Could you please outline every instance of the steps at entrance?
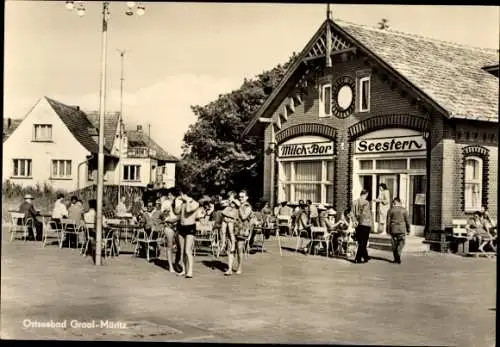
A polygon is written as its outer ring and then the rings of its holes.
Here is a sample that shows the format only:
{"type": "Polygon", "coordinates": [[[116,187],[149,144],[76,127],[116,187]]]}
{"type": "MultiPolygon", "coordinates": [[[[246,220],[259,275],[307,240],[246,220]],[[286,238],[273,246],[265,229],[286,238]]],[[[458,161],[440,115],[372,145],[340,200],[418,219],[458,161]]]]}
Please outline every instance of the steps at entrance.
{"type": "MultiPolygon", "coordinates": [[[[425,253],[430,251],[430,244],[423,244],[424,238],[420,237],[411,236],[407,236],[405,244],[403,251],[405,253],[425,253]]],[[[369,240],[369,248],[386,251],[392,252],[391,239],[390,235],[385,235],[371,234],[369,240]]]]}

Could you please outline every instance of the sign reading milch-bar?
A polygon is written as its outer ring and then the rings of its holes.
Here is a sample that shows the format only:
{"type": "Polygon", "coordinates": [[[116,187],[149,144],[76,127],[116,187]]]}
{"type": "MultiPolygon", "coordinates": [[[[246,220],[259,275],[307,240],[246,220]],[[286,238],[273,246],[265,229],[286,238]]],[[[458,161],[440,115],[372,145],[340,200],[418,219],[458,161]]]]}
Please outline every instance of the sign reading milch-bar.
{"type": "Polygon", "coordinates": [[[322,142],[320,143],[291,144],[286,144],[279,147],[279,157],[283,158],[286,157],[293,157],[316,156],[332,156],[334,153],[334,149],[333,142],[322,142]]]}

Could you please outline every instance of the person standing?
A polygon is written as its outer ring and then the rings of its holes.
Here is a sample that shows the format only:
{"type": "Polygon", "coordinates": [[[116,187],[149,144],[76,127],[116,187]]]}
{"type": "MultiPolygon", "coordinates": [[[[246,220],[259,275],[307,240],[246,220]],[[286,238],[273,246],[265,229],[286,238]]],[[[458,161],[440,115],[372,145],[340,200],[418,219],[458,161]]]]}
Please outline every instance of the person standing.
{"type": "Polygon", "coordinates": [[[385,234],[387,230],[386,229],[387,214],[391,206],[390,205],[391,201],[390,192],[387,187],[386,183],[381,183],[379,186],[379,193],[378,197],[375,201],[378,205],[379,216],[378,223],[379,223],[378,227],[379,233],[385,234]]]}
{"type": "Polygon", "coordinates": [[[180,251],[183,252],[184,260],[183,269],[179,275],[185,275],[186,278],[193,278],[193,263],[194,259],[193,255],[194,237],[196,233],[196,220],[199,203],[180,190],[180,199],[176,205],[176,212],[180,217],[180,223],[178,233],[179,237],[180,251]]]}
{"type": "MultiPolygon", "coordinates": [[[[179,218],[174,212],[174,203],[175,197],[171,189],[168,191],[166,199],[162,203],[161,207],[161,211],[165,225],[164,230],[166,237],[166,248],[167,258],[169,266],[169,270],[171,273],[175,273],[173,258],[173,246],[176,239],[176,226],[179,218]]],[[[176,252],[180,254],[180,251],[176,252]]]]}
{"type": "MultiPolygon", "coordinates": [[[[235,233],[237,254],[237,258],[238,266],[235,274],[242,274],[243,253],[244,255],[245,242],[250,235],[252,226],[251,225],[252,208],[248,200],[248,194],[246,190],[243,190],[239,192],[238,215],[239,222],[235,229],[235,233]]],[[[228,271],[224,275],[232,274],[232,264],[230,264],[228,271]]]]}
{"type": "Polygon", "coordinates": [[[408,212],[402,205],[399,197],[393,198],[393,204],[392,208],[388,211],[387,218],[387,224],[388,232],[391,237],[392,249],[394,257],[394,263],[401,264],[401,255],[405,244],[405,240],[406,236],[410,231],[410,226],[408,212]]]}
{"type": "Polygon", "coordinates": [[[374,220],[370,202],[367,199],[368,195],[368,191],[364,189],[361,193],[359,198],[354,201],[353,204],[352,210],[355,220],[357,224],[355,234],[356,239],[358,243],[358,247],[355,258],[355,263],[368,262],[370,258],[368,254],[367,247],[370,232],[372,229],[374,224],[374,220]]]}

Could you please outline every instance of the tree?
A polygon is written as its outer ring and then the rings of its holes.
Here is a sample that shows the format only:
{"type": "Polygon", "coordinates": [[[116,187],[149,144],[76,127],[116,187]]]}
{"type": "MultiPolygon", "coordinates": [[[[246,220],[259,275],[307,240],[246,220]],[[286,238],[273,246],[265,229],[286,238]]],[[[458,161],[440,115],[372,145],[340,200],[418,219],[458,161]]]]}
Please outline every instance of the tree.
{"type": "Polygon", "coordinates": [[[253,79],[245,79],[241,87],[229,93],[220,95],[217,99],[204,106],[196,105],[190,107],[197,117],[197,121],[189,127],[184,136],[183,153],[177,167],[177,183],[191,193],[195,195],[206,194],[210,195],[217,194],[221,191],[247,189],[252,198],[260,198],[262,190],[262,180],[263,138],[249,137],[242,138],[241,134],[254,115],[281,80],[289,67],[297,58],[295,52],[286,64],[279,65],[268,71],[264,71],[253,79]]]}

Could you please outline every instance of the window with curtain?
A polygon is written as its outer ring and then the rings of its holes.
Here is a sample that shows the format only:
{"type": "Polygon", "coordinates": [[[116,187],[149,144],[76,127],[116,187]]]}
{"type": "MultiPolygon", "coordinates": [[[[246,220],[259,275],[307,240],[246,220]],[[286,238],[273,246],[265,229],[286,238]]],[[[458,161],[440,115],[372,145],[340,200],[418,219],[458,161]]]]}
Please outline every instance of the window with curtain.
{"type": "Polygon", "coordinates": [[[51,178],[71,178],[72,173],[71,170],[71,160],[52,160],[52,167],[51,178]]]}
{"type": "Polygon", "coordinates": [[[280,200],[294,201],[305,200],[310,200],[316,203],[333,203],[333,190],[334,164],[332,160],[318,160],[316,161],[306,161],[282,162],[280,166],[280,177],[279,194],[280,200]]]}
{"type": "Polygon", "coordinates": [[[465,160],[464,198],[465,206],[465,211],[473,211],[480,210],[482,205],[483,171],[483,162],[481,158],[477,157],[470,157],[465,160]]]}
{"type": "Polygon", "coordinates": [[[34,126],[33,139],[35,141],[51,141],[52,139],[52,125],[48,124],[35,124],[34,126]]]}
{"type": "Polygon", "coordinates": [[[31,177],[32,175],[32,160],[30,159],[13,159],[13,176],[16,177],[31,177]]]}

